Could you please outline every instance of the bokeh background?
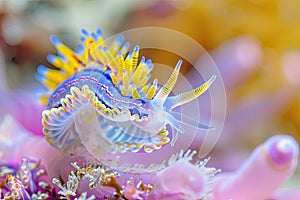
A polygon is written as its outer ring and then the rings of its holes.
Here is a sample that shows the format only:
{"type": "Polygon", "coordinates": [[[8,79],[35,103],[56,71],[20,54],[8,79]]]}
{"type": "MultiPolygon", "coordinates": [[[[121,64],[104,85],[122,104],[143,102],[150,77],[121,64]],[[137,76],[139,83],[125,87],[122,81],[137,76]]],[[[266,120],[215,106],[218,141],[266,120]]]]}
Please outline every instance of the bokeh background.
{"type": "MultiPolygon", "coordinates": [[[[135,0],[67,0],[61,1],[47,0],[0,0],[0,104],[0,120],[5,114],[10,113],[22,123],[24,127],[37,134],[41,131],[40,120],[40,113],[42,109],[36,104],[37,94],[44,89],[36,80],[34,75],[38,65],[42,64],[47,66],[46,57],[48,53],[55,53],[54,48],[49,41],[49,36],[54,34],[71,47],[76,47],[80,34],[80,30],[84,28],[93,31],[100,27],[103,31],[104,35],[109,36],[133,28],[150,26],[167,28],[181,32],[197,41],[212,57],[220,70],[225,86],[227,97],[227,115],[224,128],[221,137],[211,154],[212,160],[210,164],[223,170],[228,171],[236,169],[255,147],[271,136],[280,133],[290,134],[300,143],[300,1],[268,0],[250,0],[246,1],[230,0],[212,0],[208,1],[188,0],[155,0],[151,1],[135,0]],[[32,115],[36,117],[36,121],[29,120],[32,115]]],[[[142,54],[155,61],[171,66],[177,62],[178,57],[167,52],[151,50],[143,50],[142,54]]],[[[193,66],[185,62],[182,72],[194,82],[191,72],[193,66]]],[[[300,171],[299,166],[296,175],[288,184],[296,185],[300,183],[299,175],[300,171]]]]}

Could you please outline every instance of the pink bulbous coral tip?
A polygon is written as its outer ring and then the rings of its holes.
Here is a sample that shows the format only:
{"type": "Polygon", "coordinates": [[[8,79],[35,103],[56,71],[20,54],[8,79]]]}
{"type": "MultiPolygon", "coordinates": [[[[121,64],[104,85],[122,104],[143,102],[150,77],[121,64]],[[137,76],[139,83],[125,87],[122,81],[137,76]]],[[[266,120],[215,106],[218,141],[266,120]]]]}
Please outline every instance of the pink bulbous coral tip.
{"type": "Polygon", "coordinates": [[[211,193],[212,189],[212,185],[213,179],[216,173],[221,171],[214,168],[204,167],[209,160],[208,158],[203,161],[199,161],[192,163],[185,159],[181,158],[168,166],[163,170],[157,174],[155,187],[153,190],[153,195],[150,197],[153,199],[205,199],[210,197],[214,194],[211,193]]]}
{"type": "Polygon", "coordinates": [[[187,190],[193,191],[193,193],[199,194],[203,193],[204,188],[206,183],[205,177],[201,173],[200,174],[198,169],[194,167],[191,163],[182,160],[175,163],[171,166],[162,171],[160,175],[161,183],[165,191],[180,191],[184,188],[182,188],[183,184],[187,190]],[[181,184],[177,184],[179,180],[181,184]]]}
{"type": "Polygon", "coordinates": [[[268,154],[275,167],[280,167],[278,168],[284,167],[292,163],[294,159],[298,157],[299,151],[299,147],[297,143],[292,137],[284,135],[281,135],[273,137],[266,143],[268,154]]]}

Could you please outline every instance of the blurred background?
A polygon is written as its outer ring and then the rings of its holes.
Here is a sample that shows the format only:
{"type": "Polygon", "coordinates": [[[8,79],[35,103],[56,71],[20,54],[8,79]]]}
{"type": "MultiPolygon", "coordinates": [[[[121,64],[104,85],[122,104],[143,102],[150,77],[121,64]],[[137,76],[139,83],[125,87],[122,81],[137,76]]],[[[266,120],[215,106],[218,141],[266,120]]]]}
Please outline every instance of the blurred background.
{"type": "MultiPolygon", "coordinates": [[[[47,0],[0,0],[0,119],[7,113],[12,114],[26,128],[36,134],[41,134],[40,115],[43,108],[37,104],[36,94],[43,89],[33,76],[39,64],[50,66],[46,61],[47,54],[56,52],[54,48],[49,41],[49,36],[55,34],[67,45],[74,48],[78,43],[82,28],[93,31],[100,27],[106,37],[129,29],[148,26],[169,28],[183,33],[197,41],[212,57],[221,72],[225,87],[227,98],[227,115],[224,128],[220,139],[211,154],[212,160],[211,165],[218,167],[225,171],[236,169],[255,147],[272,135],[283,133],[292,135],[300,143],[300,11],[300,1],[268,0],[250,0],[246,1],[232,0],[212,0],[208,1],[188,0],[155,0],[151,1],[135,0],[67,0],[61,1],[47,0]]],[[[142,50],[142,54],[153,60],[171,66],[178,61],[178,56],[162,51],[142,50]]],[[[192,67],[188,62],[183,65],[182,73],[194,81],[191,71],[192,67]]],[[[299,180],[296,176],[289,184],[299,184],[299,180]]],[[[300,171],[298,166],[298,175],[300,171]]]]}

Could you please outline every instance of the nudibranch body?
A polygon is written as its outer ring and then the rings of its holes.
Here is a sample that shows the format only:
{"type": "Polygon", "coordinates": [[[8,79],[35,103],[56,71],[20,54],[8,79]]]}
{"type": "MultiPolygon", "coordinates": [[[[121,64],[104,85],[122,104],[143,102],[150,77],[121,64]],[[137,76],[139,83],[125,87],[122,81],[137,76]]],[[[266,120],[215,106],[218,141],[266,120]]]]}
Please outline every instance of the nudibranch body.
{"type": "MultiPolygon", "coordinates": [[[[142,149],[148,153],[158,149],[170,142],[166,125],[170,126],[173,134],[171,144],[175,143],[178,132],[184,132],[182,125],[189,118],[171,110],[174,108],[195,99],[207,90],[214,80],[215,76],[211,77],[207,82],[191,91],[174,96],[169,95],[176,83],[182,61],[179,60],[174,70],[164,85],[160,86],[156,78],[152,83],[148,83],[153,65],[152,60],[147,60],[143,57],[139,61],[139,46],[135,46],[133,50],[129,51],[129,42],[123,43],[124,39],[122,35],[117,36],[111,44],[107,45],[99,29],[94,34],[84,30],[81,42],[74,52],[54,36],[50,37],[58,53],[47,57],[48,61],[59,69],[51,69],[44,66],[39,66],[36,78],[51,90],[51,95],[40,98],[44,102],[48,101],[48,108],[43,113],[43,131],[48,142],[62,152],[73,150],[82,144],[73,118],[92,108],[97,118],[97,125],[101,130],[104,139],[110,144],[109,151],[114,152],[124,152],[128,151],[136,152],[142,149]]],[[[197,124],[195,128],[209,129],[209,126],[197,124]]]]}

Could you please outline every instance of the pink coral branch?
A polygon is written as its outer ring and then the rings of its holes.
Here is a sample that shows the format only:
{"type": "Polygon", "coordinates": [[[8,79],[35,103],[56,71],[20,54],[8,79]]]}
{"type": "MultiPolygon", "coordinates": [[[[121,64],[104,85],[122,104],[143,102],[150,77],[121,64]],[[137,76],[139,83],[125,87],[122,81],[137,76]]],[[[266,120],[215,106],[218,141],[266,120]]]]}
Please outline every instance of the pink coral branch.
{"type": "Polygon", "coordinates": [[[240,168],[237,172],[233,173],[224,174],[218,177],[214,186],[214,194],[216,200],[238,199],[242,200],[263,199],[267,199],[271,197],[274,191],[282,185],[293,173],[297,165],[298,160],[299,148],[297,143],[292,137],[285,135],[278,135],[271,138],[261,145],[257,147],[248,159],[240,168]]]}

